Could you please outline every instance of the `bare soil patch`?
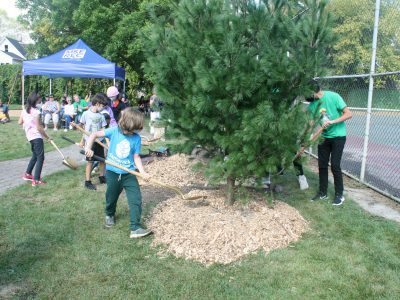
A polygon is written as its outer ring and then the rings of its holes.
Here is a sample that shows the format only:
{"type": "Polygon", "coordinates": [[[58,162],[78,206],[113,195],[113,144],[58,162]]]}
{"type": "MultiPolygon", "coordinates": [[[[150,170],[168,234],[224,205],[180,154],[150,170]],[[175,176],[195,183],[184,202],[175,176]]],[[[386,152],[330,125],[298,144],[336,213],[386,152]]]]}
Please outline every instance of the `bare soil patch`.
{"type": "MultiPolygon", "coordinates": [[[[184,155],[176,155],[153,162],[146,166],[146,170],[156,179],[172,185],[179,186],[186,192],[193,188],[187,196],[200,195],[206,196],[206,200],[186,201],[179,196],[175,195],[156,205],[146,225],[154,231],[153,246],[163,245],[159,255],[163,255],[165,251],[179,257],[195,260],[207,265],[215,263],[227,264],[240,259],[249,254],[263,249],[267,254],[271,250],[288,246],[292,242],[297,241],[308,228],[308,223],[296,209],[282,202],[276,201],[272,209],[267,205],[262,194],[255,191],[249,191],[250,195],[248,205],[237,203],[233,206],[225,206],[225,194],[223,189],[217,189],[197,188],[205,185],[206,181],[202,175],[192,171],[192,162],[184,155]]],[[[150,193],[147,184],[143,182],[143,194],[150,197],[155,195],[150,193]]]]}

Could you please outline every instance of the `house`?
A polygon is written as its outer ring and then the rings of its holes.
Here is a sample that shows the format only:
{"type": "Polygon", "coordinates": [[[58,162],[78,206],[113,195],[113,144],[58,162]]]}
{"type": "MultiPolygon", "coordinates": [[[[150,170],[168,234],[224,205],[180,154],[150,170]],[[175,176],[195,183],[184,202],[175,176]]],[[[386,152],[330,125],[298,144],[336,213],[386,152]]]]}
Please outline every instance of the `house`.
{"type": "Polygon", "coordinates": [[[18,41],[14,39],[7,37],[6,37],[1,40],[0,45],[0,65],[3,64],[11,64],[22,63],[23,60],[26,60],[26,52],[22,44],[18,41]]]}

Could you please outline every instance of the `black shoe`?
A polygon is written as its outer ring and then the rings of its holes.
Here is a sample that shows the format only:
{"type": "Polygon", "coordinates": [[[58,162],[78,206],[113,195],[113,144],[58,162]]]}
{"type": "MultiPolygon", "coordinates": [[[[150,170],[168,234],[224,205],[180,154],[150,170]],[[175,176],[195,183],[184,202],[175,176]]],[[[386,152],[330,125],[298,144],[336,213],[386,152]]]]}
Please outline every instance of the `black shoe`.
{"type": "Polygon", "coordinates": [[[310,200],[313,201],[323,200],[327,199],[327,195],[325,193],[319,192],[310,200]]]}
{"type": "Polygon", "coordinates": [[[104,176],[99,176],[99,180],[100,184],[106,184],[106,177],[104,176]]]}
{"type": "Polygon", "coordinates": [[[332,205],[338,206],[343,204],[343,203],[345,199],[343,195],[336,195],[334,201],[333,200],[332,205]]]}
{"type": "Polygon", "coordinates": [[[85,188],[89,189],[90,190],[95,190],[97,189],[95,185],[90,181],[85,181],[85,188]]]}

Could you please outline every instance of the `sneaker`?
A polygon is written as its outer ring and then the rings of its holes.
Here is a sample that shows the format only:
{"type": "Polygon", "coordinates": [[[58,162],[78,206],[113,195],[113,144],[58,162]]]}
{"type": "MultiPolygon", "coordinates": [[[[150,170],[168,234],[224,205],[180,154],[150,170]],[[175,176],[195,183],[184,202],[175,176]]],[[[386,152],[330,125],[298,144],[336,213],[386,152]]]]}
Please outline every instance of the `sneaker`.
{"type": "Polygon", "coordinates": [[[268,189],[269,189],[271,184],[271,179],[269,174],[267,177],[263,177],[261,183],[262,181],[262,184],[263,188],[268,189]]]}
{"type": "Polygon", "coordinates": [[[106,214],[105,221],[105,225],[108,229],[109,228],[115,225],[115,217],[113,216],[107,216],[106,214]]]}
{"type": "Polygon", "coordinates": [[[310,200],[313,201],[324,200],[328,198],[327,195],[321,192],[319,192],[310,200]]]}
{"type": "Polygon", "coordinates": [[[32,180],[32,186],[35,187],[37,186],[46,184],[47,183],[42,180],[32,180]]]}
{"type": "Polygon", "coordinates": [[[300,187],[301,190],[305,190],[309,188],[308,182],[307,181],[307,177],[306,179],[305,175],[299,175],[298,178],[298,180],[300,187]]]}
{"type": "Polygon", "coordinates": [[[104,176],[99,176],[99,180],[100,184],[106,184],[106,177],[104,176]]]}
{"type": "Polygon", "coordinates": [[[72,125],[69,125],[69,130],[73,130],[73,129],[72,125]]]}
{"type": "Polygon", "coordinates": [[[338,206],[342,204],[343,204],[343,203],[345,199],[343,195],[336,195],[334,201],[333,200],[332,205],[338,206]]]}
{"type": "Polygon", "coordinates": [[[67,132],[69,130],[65,128],[64,131],[65,132],[67,132]]]}
{"type": "Polygon", "coordinates": [[[29,181],[33,181],[34,179],[33,175],[26,173],[22,176],[23,181],[24,180],[29,181]]]}
{"type": "Polygon", "coordinates": [[[95,185],[90,181],[85,181],[85,188],[89,189],[90,190],[95,190],[97,189],[95,185]]]}
{"type": "Polygon", "coordinates": [[[136,231],[131,231],[130,236],[130,238],[138,238],[146,236],[152,233],[152,231],[148,229],[138,228],[140,229],[134,230],[136,231]]]}

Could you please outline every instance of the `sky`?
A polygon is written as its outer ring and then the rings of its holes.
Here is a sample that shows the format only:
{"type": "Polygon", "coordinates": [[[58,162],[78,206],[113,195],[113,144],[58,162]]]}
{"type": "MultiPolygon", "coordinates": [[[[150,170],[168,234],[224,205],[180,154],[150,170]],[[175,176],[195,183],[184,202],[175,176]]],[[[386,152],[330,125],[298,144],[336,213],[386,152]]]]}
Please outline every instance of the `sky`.
{"type": "Polygon", "coordinates": [[[15,0],[0,0],[0,7],[1,9],[6,11],[9,17],[16,18],[19,14],[19,8],[18,10],[15,6],[15,0]]]}

